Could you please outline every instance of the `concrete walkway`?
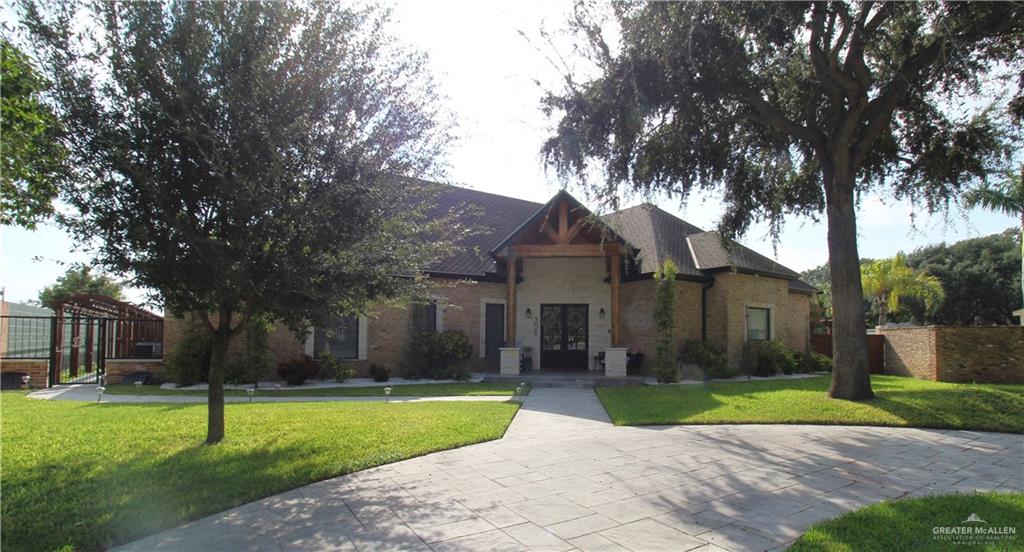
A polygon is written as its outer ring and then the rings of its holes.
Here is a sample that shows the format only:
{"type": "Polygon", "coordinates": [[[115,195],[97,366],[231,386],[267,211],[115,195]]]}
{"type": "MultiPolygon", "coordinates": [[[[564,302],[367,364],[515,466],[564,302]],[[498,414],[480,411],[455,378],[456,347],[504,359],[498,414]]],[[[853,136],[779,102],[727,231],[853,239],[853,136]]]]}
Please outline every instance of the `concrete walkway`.
{"type": "Polygon", "coordinates": [[[309,485],[184,525],[128,545],[121,550],[422,550],[447,551],[564,550],[607,551],[764,550],[784,548],[811,524],[858,507],[896,497],[985,490],[1021,491],[1024,484],[1024,436],[981,432],[828,426],[727,426],[613,427],[592,391],[584,389],[534,389],[503,439],[404,461],[309,485]]]}
{"type": "MultiPolygon", "coordinates": [[[[245,396],[225,396],[225,403],[269,402],[385,402],[385,397],[353,396],[290,396],[254,396],[251,400],[245,396]]],[[[44,400],[67,400],[93,402],[97,400],[96,385],[64,385],[36,391],[26,395],[30,398],[44,400]]],[[[100,402],[105,403],[207,403],[207,396],[200,395],[130,395],[104,394],[100,402]]],[[[510,396],[478,396],[391,397],[389,402],[468,401],[506,401],[514,398],[510,396]]]]}

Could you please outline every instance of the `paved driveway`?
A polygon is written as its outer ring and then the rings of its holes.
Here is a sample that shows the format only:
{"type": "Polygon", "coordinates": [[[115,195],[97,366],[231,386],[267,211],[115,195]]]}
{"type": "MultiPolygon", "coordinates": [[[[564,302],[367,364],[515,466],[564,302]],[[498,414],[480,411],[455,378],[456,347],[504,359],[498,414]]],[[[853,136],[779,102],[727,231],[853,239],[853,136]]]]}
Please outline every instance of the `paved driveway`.
{"type": "Polygon", "coordinates": [[[466,550],[491,552],[509,550],[752,550],[783,549],[812,523],[864,505],[899,496],[995,489],[1021,491],[1024,477],[1024,436],[975,432],[852,427],[786,426],[749,426],[612,427],[592,390],[535,388],[503,439],[417,458],[313,484],[181,526],[126,546],[138,550],[466,550]]]}

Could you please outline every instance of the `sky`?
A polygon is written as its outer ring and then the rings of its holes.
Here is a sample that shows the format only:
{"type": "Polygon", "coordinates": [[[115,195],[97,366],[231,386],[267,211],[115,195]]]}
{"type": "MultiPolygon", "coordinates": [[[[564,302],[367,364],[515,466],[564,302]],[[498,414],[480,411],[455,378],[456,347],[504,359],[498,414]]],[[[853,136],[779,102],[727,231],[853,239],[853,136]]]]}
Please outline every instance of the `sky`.
{"type": "MultiPolygon", "coordinates": [[[[478,2],[474,1],[402,0],[394,4],[394,31],[403,43],[430,55],[430,65],[457,121],[459,141],[454,145],[449,159],[448,178],[453,183],[484,191],[540,202],[546,201],[560,189],[560,182],[545,171],[538,152],[552,125],[538,109],[543,87],[556,89],[558,74],[537,44],[541,28],[558,33],[572,4],[566,1],[478,2]]],[[[934,243],[949,242],[1000,232],[1019,223],[1013,218],[980,210],[955,210],[946,215],[930,216],[914,206],[872,194],[862,198],[858,211],[859,252],[862,257],[885,257],[934,243]]],[[[0,282],[8,301],[35,300],[39,291],[63,273],[68,262],[89,262],[87,253],[74,250],[74,243],[61,229],[46,224],[33,231],[8,227],[0,227],[0,282]]],[[[765,224],[754,225],[739,242],[800,272],[827,262],[826,225],[801,217],[790,217],[786,222],[776,249],[772,243],[765,224]]],[[[676,200],[652,198],[662,208],[701,228],[713,230],[722,212],[718,195],[692,196],[684,206],[676,200]]],[[[127,299],[140,302],[145,298],[142,290],[128,290],[127,299]]],[[[571,186],[568,190],[581,200],[585,194],[571,186]]],[[[625,208],[643,200],[634,198],[623,203],[625,208]]],[[[555,44],[560,50],[572,46],[566,42],[555,44]]]]}

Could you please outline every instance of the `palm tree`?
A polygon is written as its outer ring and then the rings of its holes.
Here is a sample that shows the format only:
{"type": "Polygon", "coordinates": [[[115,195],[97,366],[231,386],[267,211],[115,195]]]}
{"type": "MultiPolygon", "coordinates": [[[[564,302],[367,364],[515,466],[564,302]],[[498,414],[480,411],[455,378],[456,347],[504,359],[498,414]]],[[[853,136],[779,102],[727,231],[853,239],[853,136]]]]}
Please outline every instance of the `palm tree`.
{"type": "Polygon", "coordinates": [[[861,268],[863,289],[866,296],[877,305],[879,314],[878,325],[883,327],[887,322],[888,314],[899,310],[901,297],[908,296],[924,300],[928,314],[933,314],[944,299],[944,291],[938,278],[924,272],[919,272],[907,265],[905,255],[901,252],[892,258],[878,260],[866,263],[861,268]]]}
{"type": "Polygon", "coordinates": [[[979,207],[1013,216],[1020,216],[1021,230],[1021,250],[1022,254],[1021,269],[1021,281],[1022,297],[1024,297],[1024,163],[1022,163],[1018,172],[1015,176],[1009,169],[1004,174],[1004,180],[992,186],[986,185],[969,191],[964,197],[965,206],[969,208],[979,207]]]}

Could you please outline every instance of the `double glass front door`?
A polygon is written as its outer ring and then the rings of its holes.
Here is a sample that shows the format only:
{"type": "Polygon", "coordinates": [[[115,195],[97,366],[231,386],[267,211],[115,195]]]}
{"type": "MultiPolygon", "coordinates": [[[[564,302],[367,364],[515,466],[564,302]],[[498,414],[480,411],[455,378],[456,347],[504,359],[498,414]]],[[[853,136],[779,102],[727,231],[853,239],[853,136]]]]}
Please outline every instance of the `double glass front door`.
{"type": "Polygon", "coordinates": [[[541,309],[541,352],[540,363],[542,369],[567,370],[575,369],[586,370],[588,365],[588,304],[542,304],[541,309]]]}

